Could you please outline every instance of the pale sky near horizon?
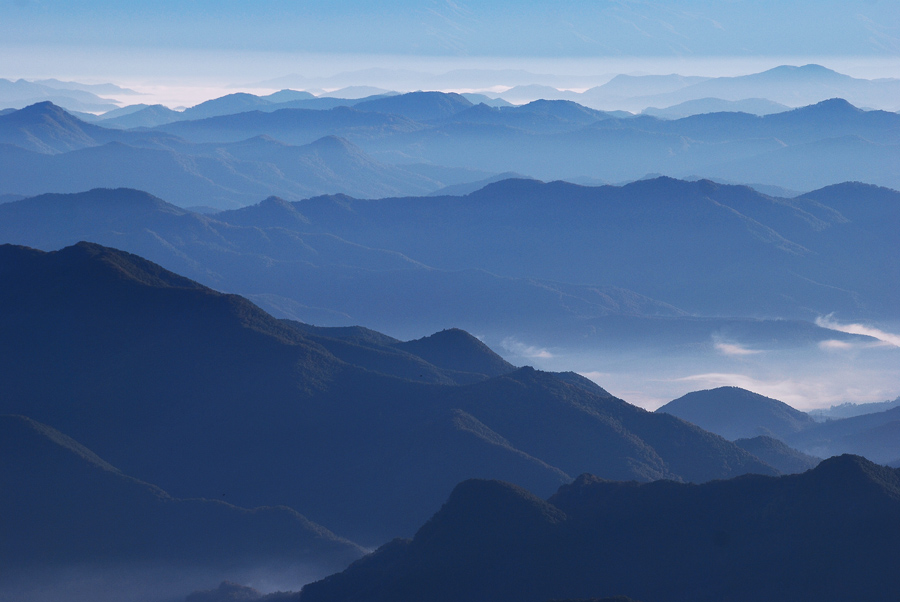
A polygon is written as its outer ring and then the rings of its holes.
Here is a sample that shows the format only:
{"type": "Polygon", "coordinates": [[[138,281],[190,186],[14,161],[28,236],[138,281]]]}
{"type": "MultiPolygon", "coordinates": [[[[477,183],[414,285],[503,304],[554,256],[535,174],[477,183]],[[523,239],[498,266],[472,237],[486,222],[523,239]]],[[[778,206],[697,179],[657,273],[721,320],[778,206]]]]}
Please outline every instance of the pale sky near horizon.
{"type": "Polygon", "coordinates": [[[493,1],[439,0],[347,1],[301,0],[164,0],[123,2],[116,0],[0,0],[0,77],[30,79],[52,77],[97,81],[206,79],[219,85],[247,83],[294,73],[322,75],[371,67],[416,68],[431,72],[490,64],[497,68],[522,68],[537,72],[591,71],[598,76],[610,72],[671,72],[677,69],[693,74],[734,75],[782,64],[780,57],[800,57],[790,62],[819,62],[859,77],[900,77],[900,6],[897,0],[686,0],[667,2],[644,0],[493,1]]]}

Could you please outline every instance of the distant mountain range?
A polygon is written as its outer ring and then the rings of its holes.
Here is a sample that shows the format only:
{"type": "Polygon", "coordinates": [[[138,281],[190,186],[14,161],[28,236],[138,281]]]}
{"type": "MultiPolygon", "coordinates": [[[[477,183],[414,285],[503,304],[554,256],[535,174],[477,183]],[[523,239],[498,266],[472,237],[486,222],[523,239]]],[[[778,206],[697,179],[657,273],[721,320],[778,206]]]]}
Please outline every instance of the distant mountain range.
{"type": "Polygon", "coordinates": [[[566,598],[586,598],[625,594],[638,599],[672,602],[768,599],[775,602],[811,599],[836,602],[851,599],[891,601],[900,584],[893,566],[900,538],[900,473],[854,456],[833,457],[804,474],[779,477],[750,476],[696,486],[664,482],[645,484],[610,482],[584,474],[545,501],[520,488],[495,481],[466,481],[457,487],[440,510],[410,539],[397,539],[350,566],[346,571],[305,587],[294,600],[309,602],[357,600],[402,602],[408,600],[482,600],[527,602],[566,598]]]}
{"type": "Polygon", "coordinates": [[[876,462],[887,464],[900,456],[900,407],[892,403],[868,405],[860,414],[842,418],[829,418],[823,422],[782,402],[735,387],[723,387],[711,390],[693,392],[660,407],[656,412],[671,414],[731,440],[786,473],[789,466],[808,467],[812,459],[800,457],[789,449],[785,449],[785,444],[817,457],[828,457],[845,453],[858,454],[876,462]],[[782,441],[780,445],[771,438],[782,441]]]}
{"type": "Polygon", "coordinates": [[[649,107],[643,110],[642,114],[669,119],[676,119],[709,113],[728,112],[741,112],[760,116],[783,112],[790,110],[788,106],[764,99],[723,100],[716,98],[704,98],[684,102],[664,108],[657,108],[649,107]]]}
{"type": "Polygon", "coordinates": [[[567,179],[584,176],[619,182],[658,172],[674,176],[700,175],[807,190],[850,179],[898,188],[900,183],[891,167],[899,143],[900,115],[882,111],[862,111],[842,100],[831,100],[803,108],[759,117],[743,113],[713,113],[672,120],[601,113],[564,100],[535,102],[519,107],[490,107],[478,105],[435,120],[417,121],[414,115],[438,116],[437,108],[427,106],[436,100],[418,96],[422,108],[392,115],[362,112],[359,105],[322,111],[282,110],[269,113],[253,112],[194,121],[181,121],[156,128],[195,142],[232,142],[263,134],[293,144],[305,144],[328,133],[346,137],[366,151],[387,162],[420,162],[501,172],[513,171],[544,179],[567,179]]]}
{"type": "Polygon", "coordinates": [[[452,330],[421,341],[403,343],[364,329],[321,329],[272,318],[241,297],[220,294],[131,254],[85,243],[51,253],[7,245],[0,247],[0,350],[0,412],[25,415],[75,438],[130,476],[159,485],[176,497],[206,497],[244,506],[287,505],[344,536],[367,545],[408,533],[434,511],[456,482],[473,476],[506,479],[547,495],[585,470],[617,479],[668,479],[702,481],[752,472],[774,474],[775,470],[738,446],[671,416],[649,413],[612,396],[583,377],[512,368],[472,336],[452,330]]]}
{"type": "Polygon", "coordinates": [[[808,413],[818,420],[823,420],[845,418],[891,409],[900,405],[900,397],[891,401],[877,402],[857,404],[858,403],[847,402],[827,408],[813,410],[808,413]]]}
{"type": "MultiPolygon", "coordinates": [[[[46,102],[0,116],[0,142],[44,154],[65,153],[116,142],[144,149],[165,150],[185,156],[176,160],[188,166],[196,155],[233,162],[228,145],[266,136],[287,145],[304,146],[326,137],[342,137],[357,148],[353,152],[393,173],[394,183],[385,187],[374,173],[353,174],[339,161],[318,163],[311,187],[301,175],[278,177],[284,163],[292,161],[291,150],[246,164],[228,165],[238,181],[191,167],[187,171],[221,189],[213,191],[204,185],[212,199],[188,204],[226,207],[250,203],[247,194],[255,187],[297,201],[309,189],[321,193],[342,192],[370,196],[422,194],[420,164],[431,167],[430,192],[449,185],[474,182],[499,173],[513,172],[539,178],[622,182],[659,174],[809,190],[849,180],[900,188],[895,166],[900,147],[900,114],[861,110],[837,98],[794,110],[760,116],[730,112],[709,113],[671,120],[602,112],[565,100],[540,100],[519,107],[476,105],[462,95],[421,92],[356,101],[326,109],[277,107],[335,99],[301,99],[272,104],[262,97],[234,95],[202,104],[179,115],[179,120],[148,129],[125,130],[102,127],[108,121],[85,122],[46,102]],[[461,180],[450,177],[454,170],[480,171],[481,175],[461,180]]],[[[79,178],[93,186],[138,185],[109,172],[132,172],[155,164],[153,157],[126,156],[116,165],[101,155],[78,167],[79,178]]],[[[153,125],[174,116],[166,108],[148,107],[107,120],[132,120],[135,125],[153,125]]],[[[2,193],[46,192],[54,189],[35,190],[40,178],[5,177],[2,193]]],[[[32,158],[17,158],[17,173],[47,170],[32,158]]],[[[165,170],[146,179],[162,184],[154,193],[161,194],[184,186],[165,186],[165,170]]],[[[75,192],[73,188],[55,188],[57,192],[75,192]]]]}
{"type": "Polygon", "coordinates": [[[856,105],[896,111],[900,106],[897,102],[900,78],[873,80],[854,78],[815,64],[801,66],[783,65],[763,72],[739,76],[707,77],[673,75],[617,75],[606,83],[578,93],[545,86],[516,86],[498,95],[513,102],[525,102],[539,98],[571,100],[590,107],[602,110],[618,109],[639,112],[651,107],[666,107],[704,99],[715,99],[721,101],[745,101],[749,99],[763,99],[791,107],[798,107],[837,97],[843,98],[856,105]]]}
{"type": "Polygon", "coordinates": [[[753,319],[759,313],[808,320],[810,307],[823,315],[837,309],[851,315],[890,316],[893,279],[872,276],[893,273],[892,191],[852,185],[793,201],[771,199],[746,188],[660,179],[621,187],[592,188],[518,180],[499,182],[466,197],[432,197],[362,201],[346,197],[321,197],[294,203],[272,198],[254,206],[209,216],[194,214],[137,191],[100,190],[74,195],[47,195],[0,205],[0,241],[54,250],[84,239],[132,251],[209,285],[244,294],[281,316],[333,327],[366,324],[407,338],[456,325],[488,337],[497,344],[512,335],[572,347],[623,349],[652,339],[655,348],[688,344],[712,346],[713,335],[764,348],[814,345],[829,340],[865,342],[871,339],[824,329],[809,322],[753,319]],[[707,229],[705,220],[714,220],[718,228],[707,229]],[[735,316],[731,318],[706,318],[702,315],[735,316]],[[867,252],[846,254],[848,247],[867,252]]]}
{"type": "Polygon", "coordinates": [[[50,101],[71,111],[104,112],[118,108],[117,101],[111,101],[98,95],[134,95],[134,91],[118,87],[111,84],[91,85],[79,84],[75,82],[63,82],[53,79],[30,82],[23,79],[14,81],[0,78],[0,108],[11,108],[20,109],[35,103],[50,101]]]}
{"type": "Polygon", "coordinates": [[[785,403],[736,387],[723,387],[711,390],[693,392],[660,407],[656,412],[672,414],[732,440],[756,437],[762,435],[774,437],[780,439],[817,424],[815,420],[805,413],[795,409],[785,403]]]}

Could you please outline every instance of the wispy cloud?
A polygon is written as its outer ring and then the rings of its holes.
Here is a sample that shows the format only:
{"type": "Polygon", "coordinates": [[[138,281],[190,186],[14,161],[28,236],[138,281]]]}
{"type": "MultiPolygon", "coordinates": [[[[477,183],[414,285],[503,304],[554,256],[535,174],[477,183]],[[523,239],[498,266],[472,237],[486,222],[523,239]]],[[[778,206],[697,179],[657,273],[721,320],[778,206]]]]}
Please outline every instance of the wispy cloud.
{"type": "Polygon", "coordinates": [[[900,334],[890,333],[864,324],[856,323],[848,324],[840,323],[833,319],[833,314],[817,318],[815,322],[818,326],[846,333],[869,336],[896,347],[900,347],[900,334]]]}
{"type": "Polygon", "coordinates": [[[501,343],[501,347],[508,352],[518,356],[527,358],[550,359],[554,357],[547,349],[535,346],[525,344],[513,337],[506,337],[501,343]]]}
{"type": "Polygon", "coordinates": [[[763,350],[756,350],[748,348],[739,344],[718,341],[714,343],[715,349],[720,353],[727,356],[745,356],[763,353],[763,350]]]}
{"type": "Polygon", "coordinates": [[[828,351],[837,351],[854,349],[855,345],[851,342],[838,340],[825,340],[818,343],[820,349],[828,351]]]}

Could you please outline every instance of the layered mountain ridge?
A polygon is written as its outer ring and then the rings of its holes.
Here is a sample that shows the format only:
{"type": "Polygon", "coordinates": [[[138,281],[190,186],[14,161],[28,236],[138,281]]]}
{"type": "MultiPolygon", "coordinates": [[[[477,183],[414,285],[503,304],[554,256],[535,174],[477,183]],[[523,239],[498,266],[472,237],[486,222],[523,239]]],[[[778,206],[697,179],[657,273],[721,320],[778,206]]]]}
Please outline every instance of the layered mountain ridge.
{"type": "Polygon", "coordinates": [[[773,469],[731,443],[674,418],[646,412],[567,375],[560,376],[524,368],[490,377],[511,368],[469,336],[455,330],[409,346],[360,331],[327,332],[272,318],[241,297],[217,293],[136,256],[93,244],[82,243],[53,253],[5,245],[0,250],[3,391],[0,395],[1,412],[23,414],[72,436],[130,475],[159,485],[177,497],[213,497],[244,506],[287,505],[344,536],[369,544],[406,532],[426,517],[455,483],[472,476],[508,479],[548,494],[573,475],[587,470],[614,478],[707,480],[749,472],[775,473],[773,469]],[[481,361],[464,365],[446,363],[445,338],[457,348],[479,350],[481,361]]]}
{"type": "Polygon", "coordinates": [[[443,507],[409,540],[395,540],[342,572],[305,587],[296,599],[303,602],[353,599],[363,594],[367,600],[539,600],[623,595],[662,601],[744,599],[792,600],[812,595],[821,600],[842,600],[860,595],[872,600],[889,600],[898,585],[890,567],[900,529],[896,510],[900,500],[900,473],[854,456],[833,457],[804,474],[776,478],[751,476],[693,486],[663,481],[646,484],[611,482],[584,474],[545,501],[520,488],[492,481],[467,481],[456,487],[443,507]]]}

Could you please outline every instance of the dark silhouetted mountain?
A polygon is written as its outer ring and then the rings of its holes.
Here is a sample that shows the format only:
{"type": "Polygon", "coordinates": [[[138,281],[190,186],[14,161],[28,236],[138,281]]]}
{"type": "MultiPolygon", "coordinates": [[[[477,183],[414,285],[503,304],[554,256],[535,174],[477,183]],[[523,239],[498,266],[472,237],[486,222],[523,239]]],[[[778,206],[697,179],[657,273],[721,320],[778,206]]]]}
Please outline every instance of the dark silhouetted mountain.
{"type": "Polygon", "coordinates": [[[535,601],[624,595],[661,602],[741,600],[769,600],[776,602],[810,599],[835,602],[849,599],[892,600],[900,584],[892,565],[900,539],[900,477],[897,470],[878,466],[856,456],[841,456],[824,461],[816,468],[803,474],[778,477],[751,476],[699,485],[659,482],[647,484],[612,482],[584,475],[545,501],[517,487],[502,483],[472,480],[459,484],[442,508],[409,540],[396,539],[342,572],[304,587],[298,600],[311,602],[363,599],[373,601],[449,600],[535,601]]]}
{"type": "Polygon", "coordinates": [[[458,329],[450,329],[416,340],[398,343],[396,347],[420,357],[438,367],[454,371],[482,374],[488,377],[498,376],[512,372],[515,368],[494,352],[486,345],[465,331],[458,329]]]}
{"type": "Polygon", "coordinates": [[[787,474],[800,473],[815,467],[821,462],[821,458],[814,457],[803,453],[790,447],[781,441],[764,435],[751,438],[734,440],[735,444],[777,469],[780,473],[787,474]]]}
{"type": "Polygon", "coordinates": [[[642,114],[669,119],[678,119],[698,114],[722,112],[742,112],[761,116],[791,110],[788,106],[761,98],[754,98],[739,100],[724,100],[716,98],[704,98],[695,100],[686,101],[666,108],[648,108],[643,110],[642,114]]]}
{"type": "Polygon", "coordinates": [[[5,492],[0,501],[4,536],[0,549],[4,567],[25,570],[36,567],[87,564],[118,566],[139,562],[207,567],[225,576],[237,566],[255,566],[265,562],[301,564],[324,575],[344,567],[363,553],[363,549],[311,522],[287,507],[272,507],[247,510],[221,501],[175,499],[159,488],[125,475],[83,446],[54,429],[22,416],[0,415],[1,446],[0,476],[5,492]]]}
{"type": "Polygon", "coordinates": [[[360,102],[354,105],[356,110],[398,115],[414,121],[432,121],[447,118],[473,106],[471,102],[459,94],[436,92],[412,92],[405,94],[391,96],[360,102]]]}
{"type": "Polygon", "coordinates": [[[254,588],[240,585],[236,583],[226,581],[221,583],[218,588],[210,590],[202,590],[194,592],[186,597],[183,602],[291,602],[296,600],[297,595],[292,592],[276,592],[264,595],[254,588]]]}
{"type": "MultiPolygon", "coordinates": [[[[615,478],[704,480],[773,470],[733,444],[673,417],[650,413],[567,378],[526,368],[464,386],[431,384],[390,375],[392,370],[409,370],[410,354],[377,364],[377,337],[363,333],[326,340],[301,327],[272,318],[241,297],[220,294],[131,254],[85,243],[51,253],[7,245],[0,247],[0,368],[0,413],[22,413],[72,435],[132,476],[158,484],[177,497],[211,497],[244,506],[286,504],[340,534],[371,545],[395,534],[407,534],[436,508],[455,483],[470,477],[502,478],[547,494],[584,469],[615,478]]],[[[428,354],[438,358],[450,355],[435,348],[443,337],[430,340],[428,354]]],[[[450,332],[452,340],[472,341],[450,332]]]]}
{"type": "Polygon", "coordinates": [[[671,414],[731,440],[767,435],[780,439],[815,425],[815,420],[805,413],[795,409],[785,403],[736,387],[722,387],[714,389],[689,393],[660,407],[656,412],[671,414]]]}

